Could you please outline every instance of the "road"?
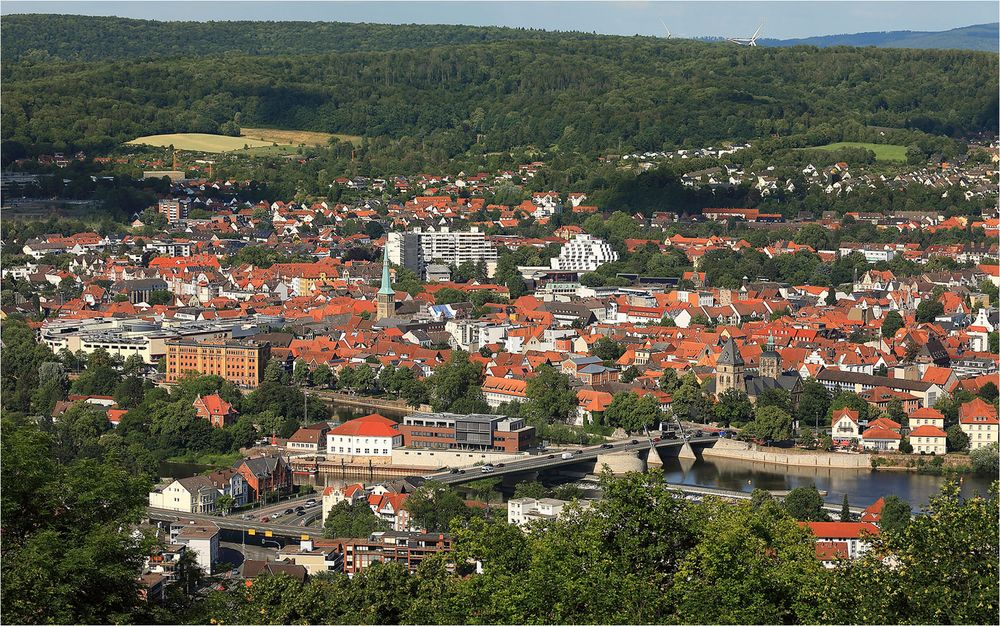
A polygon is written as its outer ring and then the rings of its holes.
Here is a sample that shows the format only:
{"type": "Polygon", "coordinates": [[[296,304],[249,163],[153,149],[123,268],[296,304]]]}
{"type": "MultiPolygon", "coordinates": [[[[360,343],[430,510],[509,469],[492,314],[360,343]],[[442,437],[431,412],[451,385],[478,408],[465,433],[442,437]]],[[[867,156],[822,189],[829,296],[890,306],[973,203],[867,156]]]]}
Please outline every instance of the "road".
{"type": "MultiPolygon", "coordinates": [[[[459,484],[475,480],[485,474],[492,476],[517,473],[532,470],[541,470],[588,461],[595,461],[598,455],[626,451],[641,451],[654,446],[658,448],[681,446],[686,442],[682,439],[664,439],[657,441],[643,437],[611,444],[607,449],[599,445],[581,449],[569,459],[562,459],[562,452],[536,455],[495,465],[493,472],[485,473],[478,466],[466,467],[464,473],[453,473],[446,471],[425,475],[425,478],[448,484],[459,484]]],[[[688,441],[692,444],[711,444],[719,439],[714,436],[703,436],[701,437],[691,437],[688,441]]]]}
{"type": "Polygon", "coordinates": [[[273,536],[279,536],[299,540],[302,535],[310,536],[315,533],[315,529],[294,525],[260,522],[259,518],[245,520],[237,516],[224,517],[210,514],[194,514],[151,507],[147,507],[147,516],[153,521],[175,522],[179,519],[188,519],[208,521],[213,522],[223,529],[239,531],[248,531],[253,530],[257,535],[267,537],[268,531],[273,536]]]}

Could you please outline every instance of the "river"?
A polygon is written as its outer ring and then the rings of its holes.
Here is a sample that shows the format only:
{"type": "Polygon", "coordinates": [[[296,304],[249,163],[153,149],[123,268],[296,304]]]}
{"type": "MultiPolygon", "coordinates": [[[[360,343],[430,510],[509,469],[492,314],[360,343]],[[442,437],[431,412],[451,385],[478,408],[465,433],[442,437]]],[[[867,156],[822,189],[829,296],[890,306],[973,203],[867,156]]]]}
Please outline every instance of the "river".
{"type": "MultiPolygon", "coordinates": [[[[694,461],[672,458],[664,461],[663,469],[667,482],[750,492],[756,488],[771,490],[788,490],[802,486],[816,485],[817,489],[829,492],[824,499],[828,502],[839,505],[846,493],[852,506],[866,507],[882,496],[896,495],[905,500],[916,510],[926,505],[928,498],[938,492],[946,477],[894,471],[873,471],[866,469],[833,469],[789,466],[760,463],[742,460],[717,458],[694,461]]],[[[978,494],[986,495],[991,481],[986,477],[966,475],[961,477],[962,493],[966,497],[978,494]]]]}

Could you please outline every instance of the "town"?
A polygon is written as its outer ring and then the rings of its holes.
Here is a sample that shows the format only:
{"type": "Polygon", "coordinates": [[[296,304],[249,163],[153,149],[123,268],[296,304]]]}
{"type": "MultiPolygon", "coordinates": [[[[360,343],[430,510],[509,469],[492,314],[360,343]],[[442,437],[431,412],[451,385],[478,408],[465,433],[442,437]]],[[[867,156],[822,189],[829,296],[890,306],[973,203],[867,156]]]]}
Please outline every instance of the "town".
{"type": "MultiPolygon", "coordinates": [[[[276,54],[234,50],[234,72],[242,77],[254,63],[283,62],[300,83],[251,89],[295,92],[279,102],[239,92],[183,106],[137,77],[134,96],[156,119],[138,136],[138,114],[115,95],[108,106],[121,120],[97,120],[66,96],[73,131],[52,133],[20,91],[12,96],[0,168],[0,329],[2,336],[4,618],[15,623],[985,623],[997,613],[997,479],[1000,469],[1000,147],[989,93],[961,110],[899,94],[921,88],[903,83],[839,113],[725,87],[672,104],[715,100],[725,124],[698,122],[667,134],[667,117],[612,131],[578,118],[477,107],[459,124],[443,108],[381,109],[427,50],[442,83],[499,84],[476,47],[520,55],[515,31],[427,27],[424,53],[398,43],[390,26],[367,66],[349,48],[321,60],[345,59],[331,85],[363,66],[365,86],[379,84],[359,125],[316,123],[310,115],[340,116],[304,76],[315,51],[276,54]],[[227,97],[241,106],[213,113],[227,97]],[[756,116],[739,123],[740,106],[756,116]]],[[[591,36],[641,60],[680,42],[537,31],[529,41],[569,49],[537,86],[527,79],[513,91],[547,93],[588,63],[603,90],[609,66],[590,58],[591,36]]],[[[933,67],[935,92],[963,92],[997,61],[985,53],[845,48],[903,66],[933,67]],[[944,71],[946,55],[969,66],[944,71]]],[[[724,66],[780,67],[754,38],[692,43],[724,66]]],[[[5,46],[17,90],[59,68],[39,50],[5,46]]],[[[90,71],[121,72],[122,40],[110,33],[108,57],[65,57],[90,71]]],[[[830,51],[796,46],[778,54],[807,74],[813,63],[840,63],[830,51]]],[[[126,28],[117,18],[21,16],[81,36],[84,21],[126,28]]],[[[185,74],[154,54],[141,62],[174,82],[185,74]]],[[[167,22],[135,22],[165,39],[167,22]]],[[[677,81],[703,74],[678,64],[677,81]]],[[[200,50],[193,36],[178,51],[200,50]]]]}

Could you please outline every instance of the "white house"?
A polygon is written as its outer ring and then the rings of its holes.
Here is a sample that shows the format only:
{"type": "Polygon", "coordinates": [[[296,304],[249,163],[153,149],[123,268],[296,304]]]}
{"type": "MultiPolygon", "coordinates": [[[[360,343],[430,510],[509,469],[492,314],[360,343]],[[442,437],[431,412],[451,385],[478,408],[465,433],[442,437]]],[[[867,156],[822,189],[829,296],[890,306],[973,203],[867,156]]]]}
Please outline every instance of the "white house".
{"type": "Polygon", "coordinates": [[[909,441],[913,448],[913,453],[918,454],[920,453],[942,455],[946,453],[946,432],[934,426],[925,425],[912,429],[909,435],[909,441]]]}
{"type": "Polygon", "coordinates": [[[854,442],[858,440],[860,435],[859,413],[846,407],[834,411],[832,418],[832,438],[836,441],[843,441],[854,442]]]}
{"type": "Polygon", "coordinates": [[[799,522],[808,528],[816,538],[817,545],[824,543],[846,544],[848,558],[853,559],[859,558],[865,554],[871,545],[866,536],[879,536],[879,528],[872,523],[864,522],[799,522]]]}
{"type": "Polygon", "coordinates": [[[215,501],[221,493],[207,476],[192,476],[192,477],[176,480],[166,485],[155,489],[149,493],[149,506],[151,507],[190,513],[213,513],[215,509],[215,501]]]}
{"type": "Polygon", "coordinates": [[[486,401],[488,405],[494,408],[499,407],[502,403],[516,402],[524,402],[527,398],[526,393],[527,381],[510,378],[511,379],[492,376],[487,376],[482,386],[482,390],[486,401]]]}
{"type": "Polygon", "coordinates": [[[322,520],[325,522],[330,512],[335,505],[343,501],[356,502],[354,501],[366,499],[367,493],[363,484],[358,483],[339,487],[328,486],[324,491],[322,498],[322,520]]]}
{"type": "MultiPolygon", "coordinates": [[[[531,522],[540,519],[556,519],[561,515],[564,509],[571,502],[552,498],[543,498],[539,499],[529,498],[516,498],[508,501],[508,523],[523,528],[531,522]]],[[[589,507],[589,502],[580,502],[583,508],[589,507]]]]}
{"type": "Polygon", "coordinates": [[[170,530],[171,543],[175,544],[184,545],[195,554],[198,566],[203,569],[206,574],[213,574],[213,564],[218,561],[220,532],[219,527],[214,522],[203,520],[187,520],[181,519],[171,525],[170,530]]]}
{"type": "Polygon", "coordinates": [[[942,430],[944,429],[944,415],[936,409],[928,407],[921,407],[909,414],[908,419],[909,428],[916,428],[920,426],[932,426],[942,430]]]}
{"type": "Polygon", "coordinates": [[[394,447],[403,447],[403,437],[396,422],[378,414],[372,414],[367,416],[351,420],[327,432],[327,454],[349,457],[377,458],[386,461],[390,459],[394,447]]]}
{"type": "Polygon", "coordinates": [[[902,436],[897,432],[886,428],[876,427],[866,429],[862,435],[862,444],[865,450],[884,451],[893,451],[897,450],[902,436]]]}

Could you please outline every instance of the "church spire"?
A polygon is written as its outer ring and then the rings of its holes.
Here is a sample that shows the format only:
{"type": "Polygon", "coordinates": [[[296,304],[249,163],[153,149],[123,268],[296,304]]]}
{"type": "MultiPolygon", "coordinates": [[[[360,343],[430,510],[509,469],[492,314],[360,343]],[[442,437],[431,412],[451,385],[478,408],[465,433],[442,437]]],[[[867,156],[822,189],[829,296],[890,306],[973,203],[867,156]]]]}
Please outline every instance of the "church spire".
{"type": "Polygon", "coordinates": [[[383,263],[381,287],[378,293],[382,295],[394,295],[395,293],[391,285],[389,263],[387,253],[387,245],[383,252],[383,263]]]}

